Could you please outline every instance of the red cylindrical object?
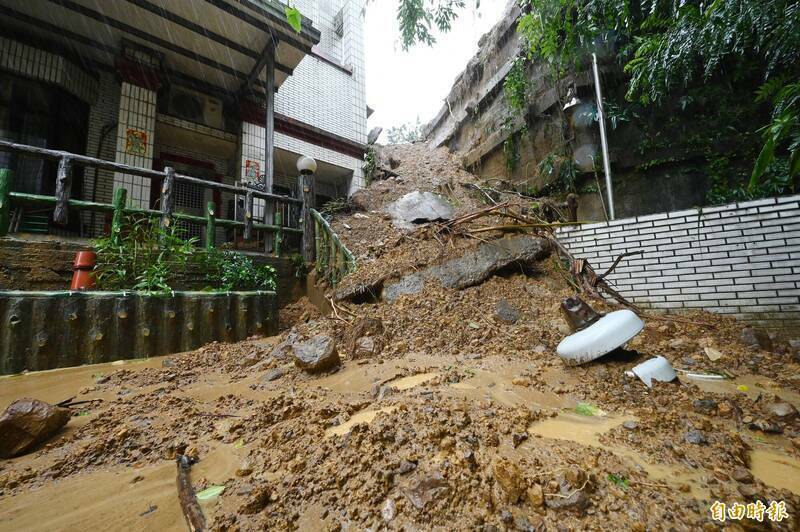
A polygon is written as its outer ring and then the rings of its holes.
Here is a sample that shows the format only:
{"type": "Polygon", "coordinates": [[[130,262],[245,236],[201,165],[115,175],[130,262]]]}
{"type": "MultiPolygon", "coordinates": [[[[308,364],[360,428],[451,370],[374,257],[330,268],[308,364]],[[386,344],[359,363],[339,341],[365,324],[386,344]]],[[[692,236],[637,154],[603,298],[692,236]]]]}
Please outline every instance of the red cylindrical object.
{"type": "Polygon", "coordinates": [[[95,252],[91,251],[77,251],[72,268],[74,272],[70,290],[83,290],[95,288],[95,276],[94,272],[97,257],[95,252]]]}

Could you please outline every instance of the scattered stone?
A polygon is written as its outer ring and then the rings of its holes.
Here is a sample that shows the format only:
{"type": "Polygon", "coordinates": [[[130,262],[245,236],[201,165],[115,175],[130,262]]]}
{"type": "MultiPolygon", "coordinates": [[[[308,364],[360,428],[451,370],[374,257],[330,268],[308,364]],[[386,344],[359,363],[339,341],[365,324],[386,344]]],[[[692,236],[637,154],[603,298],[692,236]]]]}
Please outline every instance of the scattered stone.
{"type": "Polygon", "coordinates": [[[712,399],[708,399],[704,398],[693,401],[693,409],[697,412],[705,414],[710,414],[714,413],[717,409],[717,402],[712,399]]]}
{"type": "Polygon", "coordinates": [[[538,484],[534,484],[534,485],[528,488],[526,492],[527,499],[530,505],[534,507],[540,507],[544,505],[544,495],[542,486],[538,484]]]}
{"type": "Polygon", "coordinates": [[[346,352],[350,354],[354,359],[360,359],[371,358],[379,355],[383,349],[384,345],[384,334],[385,330],[381,320],[374,318],[360,318],[345,332],[343,343],[346,352]]]}
{"type": "Polygon", "coordinates": [[[723,357],[723,353],[716,349],[711,347],[704,347],[704,351],[707,357],[712,361],[716,361],[723,357]]]}
{"type": "Polygon", "coordinates": [[[781,426],[776,423],[771,422],[764,420],[757,420],[749,423],[749,428],[752,430],[758,430],[765,433],[780,434],[784,431],[781,426]]]}
{"type": "Polygon", "coordinates": [[[239,513],[246,515],[252,515],[261,512],[269,503],[273,499],[273,495],[266,485],[261,485],[252,490],[252,491],[246,502],[238,509],[239,513]]]}
{"type": "Polygon", "coordinates": [[[244,477],[248,476],[253,473],[254,463],[249,459],[245,459],[240,465],[235,472],[235,475],[239,477],[244,477]]]}
{"type": "Polygon", "coordinates": [[[773,420],[788,421],[793,419],[798,416],[798,411],[792,404],[781,401],[777,401],[768,404],[764,407],[763,407],[766,412],[773,420]]]}
{"type": "Polygon", "coordinates": [[[517,376],[512,379],[512,384],[517,386],[521,386],[528,387],[532,384],[529,378],[522,376],[517,376]]]}
{"type": "Polygon", "coordinates": [[[526,440],[530,437],[527,432],[513,432],[512,435],[512,439],[513,447],[515,448],[522,444],[526,440]]]}
{"type": "Polygon", "coordinates": [[[22,454],[48,439],[67,423],[71,415],[69,409],[58,407],[39,400],[28,398],[24,398],[12,402],[0,416],[0,458],[8,458],[22,454]]]}
{"type": "Polygon", "coordinates": [[[495,317],[500,321],[509,324],[516,324],[520,317],[519,311],[517,311],[506,299],[502,299],[495,305],[495,317]]]}
{"type": "Polygon", "coordinates": [[[671,340],[668,344],[670,348],[675,349],[680,349],[688,346],[688,341],[684,338],[678,338],[671,340]]]}
{"type": "Polygon", "coordinates": [[[701,431],[697,430],[690,430],[685,434],[684,439],[687,443],[699,445],[706,444],[707,440],[705,436],[701,431]]]}
{"type": "Polygon", "coordinates": [[[628,420],[623,422],[623,427],[628,430],[636,430],[638,427],[638,423],[632,420],[628,420]]]}
{"type": "Polygon", "coordinates": [[[773,351],[774,347],[772,340],[767,332],[761,329],[746,327],[741,332],[740,339],[746,346],[752,349],[759,349],[767,351],[773,351]]]}
{"type": "Polygon", "coordinates": [[[281,378],[285,373],[283,368],[277,367],[279,368],[274,368],[270,370],[266,373],[262,379],[262,382],[271,382],[281,378]]]}
{"type": "Polygon", "coordinates": [[[383,519],[386,523],[390,522],[396,517],[397,513],[396,505],[393,499],[388,498],[382,508],[381,513],[383,519]]]}
{"type": "Polygon", "coordinates": [[[758,488],[751,484],[738,484],[737,489],[742,496],[746,499],[750,500],[754,500],[758,498],[758,488]]]}
{"type": "Polygon", "coordinates": [[[397,473],[402,475],[410,472],[416,469],[417,465],[416,463],[406,460],[402,460],[397,470],[397,473]]]}
{"type": "Polygon", "coordinates": [[[525,484],[520,471],[516,465],[506,458],[496,458],[492,464],[494,477],[503,491],[505,496],[506,502],[513,504],[519,500],[525,490],[525,484]]]}
{"type": "Polygon", "coordinates": [[[419,510],[424,509],[429,503],[445,493],[448,489],[448,485],[441,473],[437,470],[427,475],[412,480],[408,484],[402,491],[410,503],[419,510]]]}
{"type": "Polygon", "coordinates": [[[753,476],[749,470],[743,467],[736,467],[730,477],[738,482],[742,483],[749,484],[753,482],[753,476]]]}
{"type": "Polygon", "coordinates": [[[292,345],[292,347],[295,364],[300,368],[310,373],[316,373],[328,370],[339,365],[341,361],[336,347],[336,343],[334,339],[325,335],[318,335],[305,342],[292,345]]]}
{"type": "Polygon", "coordinates": [[[413,229],[415,224],[437,221],[444,221],[452,219],[454,212],[452,205],[442,197],[429,192],[412,191],[387,206],[386,211],[391,217],[394,225],[400,229],[413,229]]]}
{"type": "Polygon", "coordinates": [[[555,510],[566,509],[573,509],[577,511],[583,511],[589,503],[588,498],[582,489],[573,488],[564,478],[560,483],[560,488],[557,494],[545,494],[545,503],[547,507],[555,510]]]}

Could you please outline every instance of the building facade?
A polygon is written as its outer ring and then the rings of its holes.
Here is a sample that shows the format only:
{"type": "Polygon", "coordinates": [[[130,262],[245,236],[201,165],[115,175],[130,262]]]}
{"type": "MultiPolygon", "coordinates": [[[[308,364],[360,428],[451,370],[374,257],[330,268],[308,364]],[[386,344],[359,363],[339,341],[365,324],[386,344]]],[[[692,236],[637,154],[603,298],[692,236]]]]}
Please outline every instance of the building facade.
{"type": "MultiPolygon", "coordinates": [[[[0,139],[75,153],[147,168],[173,167],[178,173],[224,183],[266,187],[279,194],[296,196],[296,159],[305,154],[318,160],[317,185],[318,205],[331,198],[346,196],[364,184],[362,168],[366,137],[367,108],[365,98],[362,2],[354,0],[299,0],[293,3],[303,14],[302,32],[297,33],[285,21],[283,4],[272,0],[199,0],[191,2],[165,2],[161,0],[42,0],[35,2],[0,0],[0,139]],[[274,117],[273,158],[267,162],[267,115],[274,117]],[[268,51],[274,59],[274,75],[264,61],[268,51]],[[268,98],[269,86],[275,86],[274,98],[268,98]]],[[[125,187],[131,207],[158,208],[159,184],[140,177],[88,168],[74,172],[71,197],[109,204],[116,189],[125,187]]],[[[0,166],[13,170],[15,191],[52,195],[55,187],[55,166],[47,161],[0,151],[0,166]]],[[[176,210],[201,215],[208,201],[215,201],[220,219],[241,217],[241,198],[180,182],[176,190],[176,210]]],[[[87,213],[72,218],[67,227],[54,227],[46,213],[27,212],[17,219],[16,229],[93,237],[108,229],[108,219],[87,213]]],[[[271,222],[269,214],[256,202],[255,217],[271,222]]]]}

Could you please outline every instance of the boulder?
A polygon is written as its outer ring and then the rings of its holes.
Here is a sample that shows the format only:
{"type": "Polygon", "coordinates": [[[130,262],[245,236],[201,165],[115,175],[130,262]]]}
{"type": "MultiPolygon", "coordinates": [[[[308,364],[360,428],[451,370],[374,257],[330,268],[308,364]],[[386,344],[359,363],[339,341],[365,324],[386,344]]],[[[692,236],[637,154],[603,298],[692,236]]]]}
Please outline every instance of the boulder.
{"type": "Polygon", "coordinates": [[[364,189],[360,189],[352,194],[350,197],[350,202],[354,209],[358,211],[367,211],[371,210],[372,204],[370,196],[368,191],[364,189]]]}
{"type": "Polygon", "coordinates": [[[395,226],[401,229],[412,229],[415,224],[453,219],[454,209],[450,203],[442,197],[429,192],[412,191],[387,206],[386,211],[391,217],[395,226]]]}
{"type": "Polygon", "coordinates": [[[383,300],[390,303],[394,303],[400,296],[407,295],[412,295],[420,293],[424,287],[424,280],[422,276],[417,274],[410,274],[395,282],[389,283],[384,286],[381,296],[383,300]]]}
{"type": "Polygon", "coordinates": [[[8,458],[22,454],[45,441],[63,427],[68,421],[71,415],[69,409],[54,406],[39,400],[28,398],[24,398],[12,402],[6,409],[0,417],[0,458],[8,458]]]}
{"type": "Polygon", "coordinates": [[[341,361],[336,347],[336,343],[334,339],[325,335],[317,335],[309,340],[292,345],[292,352],[296,366],[310,373],[316,373],[328,370],[339,365],[341,361]]]}
{"type": "Polygon", "coordinates": [[[444,288],[462,289],[482,283],[498,272],[515,265],[526,265],[546,257],[551,250],[548,239],[526,235],[519,235],[482,243],[476,249],[461,256],[408,275],[397,281],[384,283],[382,296],[385,301],[392,303],[401,295],[420,293],[426,280],[431,279],[438,281],[444,288]]]}

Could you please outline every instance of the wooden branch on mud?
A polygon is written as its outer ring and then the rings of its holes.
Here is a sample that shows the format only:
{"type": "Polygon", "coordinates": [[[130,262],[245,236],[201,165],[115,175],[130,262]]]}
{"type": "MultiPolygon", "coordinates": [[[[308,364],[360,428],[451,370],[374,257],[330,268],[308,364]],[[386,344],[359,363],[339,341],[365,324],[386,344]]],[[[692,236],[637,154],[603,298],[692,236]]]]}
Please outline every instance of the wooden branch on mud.
{"type": "Polygon", "coordinates": [[[642,249],[637,251],[633,251],[624,253],[619,255],[615,260],[609,269],[604,273],[597,278],[601,280],[608,276],[617,266],[622,259],[629,256],[638,255],[643,255],[642,249]]]}
{"type": "Polygon", "coordinates": [[[189,529],[193,532],[204,532],[206,529],[206,523],[204,515],[192,487],[189,473],[191,468],[192,463],[191,459],[184,455],[177,455],[177,486],[181,508],[189,529]]]}

